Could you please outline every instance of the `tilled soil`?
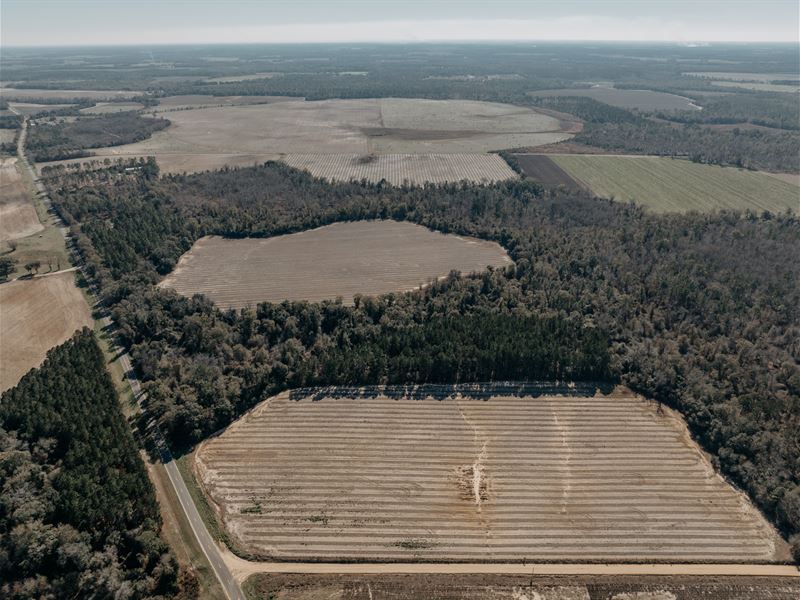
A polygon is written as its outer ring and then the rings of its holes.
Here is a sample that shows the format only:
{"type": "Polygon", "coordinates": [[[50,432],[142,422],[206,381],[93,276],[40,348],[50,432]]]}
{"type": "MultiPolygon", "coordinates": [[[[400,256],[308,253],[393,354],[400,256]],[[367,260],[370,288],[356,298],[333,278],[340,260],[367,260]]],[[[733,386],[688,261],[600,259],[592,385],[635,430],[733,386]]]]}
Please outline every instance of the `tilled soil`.
{"type": "Polygon", "coordinates": [[[217,437],[206,441],[196,453],[198,475],[237,544],[255,556],[285,560],[444,561],[766,562],[788,558],[786,544],[743,496],[718,476],[690,437],[681,418],[623,389],[605,395],[588,386],[566,387],[543,384],[498,384],[482,387],[432,386],[412,389],[340,388],[282,394],[264,402],[217,437]]]}

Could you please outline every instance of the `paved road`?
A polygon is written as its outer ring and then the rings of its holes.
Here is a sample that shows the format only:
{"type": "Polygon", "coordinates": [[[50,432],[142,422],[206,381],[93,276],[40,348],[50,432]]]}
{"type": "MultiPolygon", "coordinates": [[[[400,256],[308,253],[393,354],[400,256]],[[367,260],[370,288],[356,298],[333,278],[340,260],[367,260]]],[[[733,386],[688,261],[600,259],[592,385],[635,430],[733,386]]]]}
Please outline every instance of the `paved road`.
{"type": "MultiPolygon", "coordinates": [[[[239,584],[228,568],[221,554],[218,546],[213,540],[200,516],[174,460],[159,430],[152,426],[150,430],[160,454],[163,464],[188,521],[227,598],[231,600],[246,600],[239,584]]],[[[103,306],[97,301],[99,295],[94,283],[83,270],[80,258],[76,253],[68,237],[68,228],[62,223],[59,228],[68,249],[73,255],[74,260],[90,285],[91,293],[95,300],[95,307],[101,310],[103,315],[100,321],[103,327],[107,327],[109,331],[113,331],[114,324],[103,306]]],[[[27,117],[23,122],[18,142],[18,159],[27,169],[46,208],[51,209],[50,202],[46,188],[24,155],[24,146],[27,133],[28,122],[27,117]]],[[[140,408],[145,415],[144,395],[132,367],[129,355],[115,343],[114,353],[119,353],[119,361],[140,408]]]]}

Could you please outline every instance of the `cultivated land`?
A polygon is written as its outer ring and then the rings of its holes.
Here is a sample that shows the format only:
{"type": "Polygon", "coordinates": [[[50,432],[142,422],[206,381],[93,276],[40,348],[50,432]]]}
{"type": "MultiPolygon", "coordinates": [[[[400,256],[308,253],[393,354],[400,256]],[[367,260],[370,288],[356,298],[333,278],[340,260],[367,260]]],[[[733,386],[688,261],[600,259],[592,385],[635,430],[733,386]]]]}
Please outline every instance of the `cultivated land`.
{"type": "Polygon", "coordinates": [[[411,223],[391,221],[359,221],[331,225],[299,233],[268,238],[229,239],[213,236],[202,238],[180,260],[176,268],[158,285],[174,289],[183,295],[204,294],[222,308],[239,308],[267,301],[300,300],[317,301],[342,297],[344,304],[352,304],[355,294],[376,295],[415,289],[456,270],[466,273],[483,270],[488,266],[505,266],[512,261],[497,243],[441,233],[411,223]]]}
{"type": "Polygon", "coordinates": [[[28,190],[24,181],[16,158],[5,158],[0,160],[0,242],[14,240],[32,235],[40,231],[44,228],[40,222],[28,190]]]}
{"type": "Polygon", "coordinates": [[[648,90],[617,89],[612,87],[597,86],[589,88],[539,90],[528,94],[535,97],[543,97],[574,96],[587,97],[614,106],[627,109],[634,109],[647,111],[660,110],[681,110],[700,109],[689,98],[667,93],[648,90]]]}
{"type": "Polygon", "coordinates": [[[800,211],[800,200],[796,186],[775,177],[752,171],[693,163],[689,161],[661,157],[582,155],[549,155],[553,161],[575,179],[599,196],[613,198],[622,201],[633,201],[657,212],[711,211],[725,209],[783,212],[789,209],[796,212],[800,211]]]}
{"type": "MultiPolygon", "coordinates": [[[[305,101],[293,99],[287,101],[240,105],[233,98],[228,105],[169,112],[170,127],[141,142],[92,151],[98,156],[132,156],[155,155],[165,171],[193,171],[232,164],[252,164],[252,156],[267,160],[289,154],[477,154],[514,147],[531,147],[560,141],[571,137],[559,119],[534,110],[505,104],[456,100],[387,99],[305,101]],[[184,157],[197,156],[197,166],[184,157]]],[[[485,159],[485,165],[478,169],[481,159],[474,158],[477,181],[493,179],[497,163],[492,159],[485,159]]],[[[352,176],[357,178],[360,166],[354,165],[352,176]]],[[[455,176],[461,180],[461,171],[455,170],[455,176]]]]}
{"type": "Polygon", "coordinates": [[[16,113],[28,116],[43,112],[48,112],[72,107],[74,104],[43,104],[35,103],[13,102],[9,102],[9,107],[16,113]]]}
{"type": "Polygon", "coordinates": [[[443,183],[464,180],[479,182],[499,181],[517,178],[516,174],[500,156],[495,154],[396,154],[374,155],[340,154],[286,154],[282,160],[292,167],[309,171],[312,175],[332,180],[348,181],[365,179],[374,182],[385,180],[397,186],[406,182],[420,184],[427,182],[434,183],[443,183]]]}
{"type": "Polygon", "coordinates": [[[288,392],[265,401],[218,436],[203,443],[196,452],[196,472],[238,548],[257,556],[292,560],[609,561],[757,562],[788,559],[788,547],[745,497],[717,475],[677,415],[620,388],[604,396],[590,386],[560,386],[536,383],[392,388],[334,388],[288,392]]]}
{"type": "Polygon", "coordinates": [[[105,114],[128,111],[139,110],[144,108],[143,104],[135,102],[101,102],[93,106],[78,111],[84,114],[105,114]]]}
{"type": "Polygon", "coordinates": [[[0,97],[8,99],[16,99],[20,100],[46,98],[62,98],[71,99],[75,98],[97,100],[109,100],[123,98],[130,98],[145,93],[140,91],[117,91],[95,90],[65,90],[43,89],[24,89],[18,88],[4,87],[0,89],[0,97]]]}
{"type": "Polygon", "coordinates": [[[525,175],[537,182],[550,185],[562,185],[574,189],[580,189],[581,185],[565,171],[560,167],[548,156],[531,154],[515,154],[514,157],[525,175]]]}
{"type": "Polygon", "coordinates": [[[0,391],[4,391],[14,386],[27,371],[40,365],[49,349],[66,341],[77,329],[94,324],[88,305],[80,290],[75,286],[75,275],[72,271],[43,276],[28,280],[18,280],[0,285],[0,391]]]}
{"type": "Polygon", "coordinates": [[[251,600],[314,600],[328,598],[341,598],[351,600],[370,600],[374,598],[390,598],[396,600],[538,600],[699,600],[796,600],[800,595],[800,583],[792,580],[764,577],[667,577],[593,576],[464,575],[314,575],[287,574],[253,576],[243,587],[251,600]]]}

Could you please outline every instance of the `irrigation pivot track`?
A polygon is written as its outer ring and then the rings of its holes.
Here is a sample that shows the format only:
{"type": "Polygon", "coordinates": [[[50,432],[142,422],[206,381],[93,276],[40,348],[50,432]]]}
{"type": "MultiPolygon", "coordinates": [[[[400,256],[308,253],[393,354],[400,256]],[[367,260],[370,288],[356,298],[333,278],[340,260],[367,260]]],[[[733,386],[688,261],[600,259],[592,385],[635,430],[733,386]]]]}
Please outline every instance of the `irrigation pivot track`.
{"type": "Polygon", "coordinates": [[[265,558],[285,560],[440,561],[768,562],[788,558],[787,545],[747,500],[713,471],[678,416],[623,389],[597,395],[592,388],[527,385],[481,387],[424,387],[420,389],[341,389],[287,393],[268,399],[221,434],[203,443],[196,455],[196,471],[235,541],[246,551],[265,558]]]}

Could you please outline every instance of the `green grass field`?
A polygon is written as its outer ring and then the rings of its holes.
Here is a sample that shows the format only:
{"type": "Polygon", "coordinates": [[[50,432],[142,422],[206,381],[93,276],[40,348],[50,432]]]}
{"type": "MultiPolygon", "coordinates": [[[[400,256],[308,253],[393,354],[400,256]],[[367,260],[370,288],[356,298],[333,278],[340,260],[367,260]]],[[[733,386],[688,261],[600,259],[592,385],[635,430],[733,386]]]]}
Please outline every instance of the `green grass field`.
{"type": "Polygon", "coordinates": [[[634,156],[549,155],[555,162],[570,175],[598,195],[622,201],[633,201],[655,212],[709,211],[727,209],[783,212],[788,209],[800,213],[800,187],[791,184],[758,172],[693,163],[689,161],[658,157],[634,156]]]}

